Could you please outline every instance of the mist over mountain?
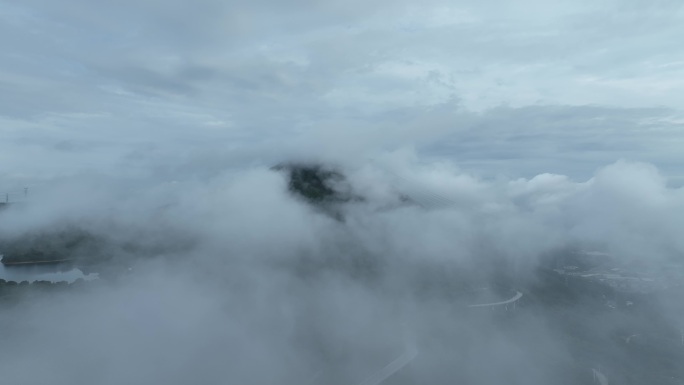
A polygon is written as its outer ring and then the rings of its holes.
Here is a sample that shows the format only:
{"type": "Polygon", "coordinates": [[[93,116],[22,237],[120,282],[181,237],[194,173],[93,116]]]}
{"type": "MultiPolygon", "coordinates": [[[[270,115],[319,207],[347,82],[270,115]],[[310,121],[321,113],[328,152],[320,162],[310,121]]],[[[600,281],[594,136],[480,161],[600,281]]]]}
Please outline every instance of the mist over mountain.
{"type": "MultiPolygon", "coordinates": [[[[221,383],[453,383],[590,383],[598,376],[614,383],[676,383],[681,376],[681,306],[682,245],[678,236],[684,199],[683,190],[669,188],[653,166],[622,161],[602,169],[586,182],[575,182],[563,176],[546,174],[530,179],[490,182],[477,179],[448,164],[416,163],[396,153],[385,162],[358,167],[305,164],[229,172],[201,183],[151,184],[140,192],[159,199],[121,201],[104,195],[81,212],[76,205],[64,212],[36,196],[29,204],[6,208],[0,216],[4,242],[18,242],[35,248],[62,246],[64,256],[86,250],[74,263],[102,273],[101,279],[59,290],[34,285],[3,287],[3,341],[12,348],[2,352],[2,371],[9,382],[92,383],[221,383]],[[97,239],[98,243],[69,242],[69,232],[97,239]],[[428,191],[436,191],[450,206],[438,205],[428,191]]],[[[84,188],[78,195],[98,195],[84,188]]]]}
{"type": "Polygon", "coordinates": [[[405,384],[684,384],[684,237],[684,82],[684,9],[678,0],[422,1],[123,0],[115,2],[23,0],[0,0],[0,349],[0,384],[103,385],[137,384],[376,385],[405,384]]]}

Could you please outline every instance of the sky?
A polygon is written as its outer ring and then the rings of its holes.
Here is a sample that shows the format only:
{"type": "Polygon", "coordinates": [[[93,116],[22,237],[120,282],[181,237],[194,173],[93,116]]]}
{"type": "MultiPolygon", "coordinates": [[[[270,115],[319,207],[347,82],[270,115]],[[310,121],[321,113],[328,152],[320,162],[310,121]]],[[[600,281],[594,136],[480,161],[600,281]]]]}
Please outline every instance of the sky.
{"type": "MultiPolygon", "coordinates": [[[[495,312],[464,312],[459,282],[482,283],[478,289],[499,286],[497,271],[512,272],[527,297],[545,255],[572,246],[609,254],[621,264],[635,263],[646,272],[682,261],[684,214],[684,45],[684,10],[679,0],[519,1],[363,1],[123,0],[115,2],[76,0],[0,0],[0,187],[19,200],[28,186],[28,203],[0,210],[0,242],[33,242],[76,229],[102,240],[93,255],[131,269],[113,279],[104,278],[67,292],[28,295],[0,311],[0,378],[10,384],[381,384],[373,379],[396,358],[419,357],[398,383],[550,384],[567,379],[559,368],[601,364],[577,359],[548,311],[527,309],[501,323],[495,312]],[[341,216],[331,216],[290,193],[286,174],[270,167],[288,161],[317,161],[342,172],[347,180],[338,186],[364,198],[336,208],[341,216]]],[[[613,315],[585,314],[581,308],[571,312],[596,326],[608,352],[624,353],[614,336],[630,328],[613,315]]],[[[682,309],[653,305],[653,312],[667,327],[681,328],[682,309]]]]}
{"type": "Polygon", "coordinates": [[[682,185],[684,60],[682,7],[679,1],[524,1],[513,4],[503,1],[227,1],[199,0],[94,2],[81,0],[0,2],[1,53],[0,68],[0,174],[6,191],[37,184],[46,179],[92,172],[145,177],[161,172],[196,174],[238,165],[276,163],[296,156],[367,160],[386,152],[410,147],[427,159],[448,159],[483,177],[531,177],[549,171],[585,181],[599,168],[620,159],[653,163],[676,185],[682,185]]]}

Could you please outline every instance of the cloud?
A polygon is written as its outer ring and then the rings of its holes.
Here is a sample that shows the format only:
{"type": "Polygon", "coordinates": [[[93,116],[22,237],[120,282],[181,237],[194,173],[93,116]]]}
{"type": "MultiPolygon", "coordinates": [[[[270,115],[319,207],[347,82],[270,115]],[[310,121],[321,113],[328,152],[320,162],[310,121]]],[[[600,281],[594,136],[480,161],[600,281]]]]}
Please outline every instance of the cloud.
{"type": "Polygon", "coordinates": [[[6,180],[48,171],[62,175],[91,169],[148,168],[205,153],[229,153],[230,162],[273,162],[292,154],[313,151],[364,155],[416,144],[422,148],[439,147],[438,153],[467,162],[460,154],[469,135],[461,136],[462,126],[492,125],[492,117],[513,114],[499,129],[519,136],[504,147],[540,148],[531,133],[519,133],[540,116],[555,120],[544,125],[546,147],[586,158],[589,145],[604,156],[584,166],[565,158],[547,170],[529,170],[528,160],[509,161],[512,176],[526,176],[551,171],[587,178],[595,168],[623,157],[652,162],[674,177],[675,154],[657,160],[653,153],[681,141],[675,130],[680,120],[679,48],[675,43],[681,32],[681,8],[673,3],[562,2],[551,5],[533,0],[515,4],[463,2],[373,2],[297,2],[288,4],[202,1],[198,3],[145,1],[104,5],[74,0],[58,7],[44,0],[2,5],[4,59],[0,68],[0,110],[3,139],[0,162],[14,165],[3,173],[6,180]],[[630,135],[623,139],[610,138],[618,153],[602,139],[570,134],[570,121],[593,115],[597,120],[580,124],[605,130],[600,117],[609,113],[617,131],[629,126],[630,135]],[[64,142],[99,147],[88,163],[54,149],[64,142]],[[21,161],[26,152],[36,161],[21,161]],[[642,127],[644,117],[656,119],[642,127]],[[482,118],[472,118],[473,111],[482,113],[482,118]],[[568,170],[571,161],[577,170],[568,170]]]}
{"type": "MultiPolygon", "coordinates": [[[[141,383],[362,383],[398,357],[419,353],[392,381],[436,383],[587,383],[591,364],[615,377],[620,356],[625,374],[635,373],[638,361],[616,336],[646,325],[626,313],[604,313],[613,297],[581,296],[582,304],[568,303],[568,281],[557,283],[539,272],[572,264],[548,258],[584,248],[609,255],[621,269],[636,264],[649,273],[678,262],[684,250],[680,235],[684,202],[681,171],[682,125],[682,8],[674,1],[543,2],[409,1],[291,1],[121,1],[116,3],[25,1],[20,4],[0,0],[0,192],[30,190],[30,203],[0,211],[0,239],[34,239],[58,230],[84,229],[101,241],[100,253],[115,277],[53,293],[34,291],[0,311],[0,334],[4,342],[0,370],[6,383],[102,384],[141,383]],[[288,193],[286,175],[268,169],[286,160],[325,162],[344,171],[353,192],[365,199],[339,206],[340,216],[332,217],[288,193]],[[528,307],[514,316],[467,311],[474,297],[496,302],[517,290],[524,291],[528,307]],[[583,332],[580,347],[570,337],[583,332]]],[[[665,294],[655,296],[649,315],[662,320],[664,333],[677,329],[679,313],[665,294]]]]}
{"type": "MultiPolygon", "coordinates": [[[[427,163],[410,152],[385,154],[374,163],[341,165],[354,191],[366,199],[343,205],[344,222],[329,217],[288,193],[285,174],[259,167],[229,171],[208,179],[130,184],[126,179],[95,182],[92,178],[53,184],[46,195],[34,197],[31,205],[4,211],[0,217],[3,235],[50,230],[69,222],[105,238],[110,256],[134,268],[131,272],[68,292],[37,295],[4,311],[3,375],[9,382],[94,383],[206,382],[303,383],[360,383],[405,352],[415,348],[419,354],[410,368],[393,378],[446,383],[454,379],[486,384],[504,377],[544,384],[576,364],[557,325],[544,324],[555,316],[551,310],[530,306],[515,318],[505,318],[509,328],[503,328],[489,310],[483,313],[465,311],[477,290],[502,284],[502,273],[522,289],[534,284],[545,253],[571,245],[598,246],[624,262],[635,261],[654,268],[684,252],[678,236],[684,203],[682,190],[670,188],[654,166],[622,161],[598,170],[592,179],[577,182],[563,175],[543,174],[528,180],[486,181],[465,173],[449,162],[427,163]],[[426,190],[453,204],[446,206],[419,206],[401,203],[400,197],[406,194],[418,204],[426,190]],[[125,252],[124,244],[139,244],[139,253],[125,252]]],[[[573,376],[589,370],[579,366],[573,376]]]]}

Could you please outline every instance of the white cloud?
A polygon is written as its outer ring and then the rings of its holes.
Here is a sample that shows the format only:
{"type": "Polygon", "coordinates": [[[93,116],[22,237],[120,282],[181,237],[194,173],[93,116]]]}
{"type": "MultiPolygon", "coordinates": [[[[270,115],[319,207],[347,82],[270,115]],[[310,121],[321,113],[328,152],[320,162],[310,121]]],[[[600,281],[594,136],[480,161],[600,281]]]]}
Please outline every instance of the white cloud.
{"type": "Polygon", "coordinates": [[[63,294],[41,295],[2,311],[4,349],[0,366],[4,380],[72,384],[167,383],[208,382],[300,383],[316,378],[325,383],[360,383],[408,349],[417,349],[419,356],[408,373],[416,379],[440,383],[455,379],[471,382],[488,382],[501,375],[542,384],[559,375],[559,367],[576,367],[565,340],[535,310],[507,320],[506,329],[485,313],[480,315],[463,312],[460,286],[473,280],[481,285],[498,284],[490,278],[500,269],[514,269],[518,285],[528,285],[544,252],[574,244],[600,246],[624,261],[638,261],[649,267],[684,253],[680,232],[684,210],[684,190],[671,188],[653,165],[621,161],[598,170],[590,180],[578,181],[563,175],[542,174],[530,179],[484,181],[447,162],[428,163],[409,150],[385,154],[371,164],[349,159],[343,166],[356,193],[367,199],[341,206],[345,221],[335,220],[288,194],[284,175],[262,167],[238,168],[209,176],[166,182],[87,175],[69,179],[57,178],[24,206],[2,212],[0,230],[6,238],[77,224],[106,239],[109,256],[133,270],[114,279],[63,294]],[[399,195],[416,193],[441,195],[453,204],[426,208],[400,204],[399,195]],[[132,261],[125,245],[132,244],[141,250],[132,261]]]}
{"type": "MultiPolygon", "coordinates": [[[[419,378],[495,381],[497,373],[529,383],[553,383],[557,373],[537,360],[567,361],[566,346],[535,316],[511,325],[512,335],[490,326],[486,317],[474,323],[436,297],[406,298],[408,289],[456,272],[482,275],[510,266],[532,276],[540,253],[575,242],[600,245],[623,258],[658,263],[684,251],[679,232],[683,225],[682,160],[682,97],[684,15],[678,2],[672,1],[379,1],[123,1],[108,3],[79,0],[0,2],[0,192],[31,186],[32,202],[24,211],[5,211],[0,219],[4,237],[78,223],[120,245],[135,242],[158,257],[142,263],[123,282],[20,306],[3,314],[5,347],[0,371],[6,380],[68,384],[225,382],[302,383],[317,375],[356,384],[415,342],[429,358],[414,369],[419,378]],[[286,159],[331,161],[344,167],[353,185],[368,199],[345,208],[345,223],[337,222],[286,194],[283,177],[265,168],[286,159]],[[433,210],[402,206],[401,192],[434,202],[453,204],[433,210]],[[494,355],[497,371],[478,364],[494,355]],[[374,287],[363,274],[381,276],[374,287]],[[454,346],[469,346],[462,355],[454,346]],[[457,357],[443,366],[444,357],[457,357]]],[[[130,253],[114,246],[108,251],[125,261],[130,253]]]]}

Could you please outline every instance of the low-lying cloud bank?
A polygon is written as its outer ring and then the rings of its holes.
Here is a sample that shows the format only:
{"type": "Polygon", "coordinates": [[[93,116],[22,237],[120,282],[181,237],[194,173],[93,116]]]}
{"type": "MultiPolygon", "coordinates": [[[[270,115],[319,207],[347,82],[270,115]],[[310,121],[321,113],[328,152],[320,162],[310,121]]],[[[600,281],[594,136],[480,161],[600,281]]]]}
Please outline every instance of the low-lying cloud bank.
{"type": "MultiPolygon", "coordinates": [[[[544,174],[529,179],[481,181],[450,163],[423,163],[413,155],[393,152],[366,164],[338,164],[345,178],[332,187],[360,198],[334,204],[334,210],[310,203],[288,190],[287,173],[263,167],[235,170],[204,180],[189,179],[159,183],[81,178],[53,182],[24,205],[7,208],[0,215],[0,230],[6,242],[76,227],[99,240],[80,257],[101,259],[102,266],[121,265],[115,274],[68,292],[36,295],[0,309],[1,336],[0,373],[5,383],[96,384],[375,384],[391,373],[384,383],[523,383],[527,384],[578,383],[591,379],[592,369],[615,376],[617,357],[629,357],[614,340],[600,353],[576,357],[573,339],[560,332],[555,320],[562,310],[546,308],[535,287],[541,286],[540,270],[550,266],[549,256],[569,250],[597,251],[610,255],[621,264],[636,264],[645,271],[680,262],[684,253],[684,189],[671,188],[653,165],[621,161],[598,170],[590,180],[578,182],[562,175],[544,174]],[[467,305],[507,298],[518,289],[528,302],[514,312],[496,309],[474,310],[467,305]],[[396,367],[403,357],[410,363],[396,367]]],[[[566,306],[580,319],[594,318],[598,339],[618,333],[614,313],[596,314],[593,304],[575,303],[566,306]]],[[[655,305],[652,316],[677,329],[678,310],[655,305]]],[[[624,383],[637,380],[625,374],[624,383]]]]}

